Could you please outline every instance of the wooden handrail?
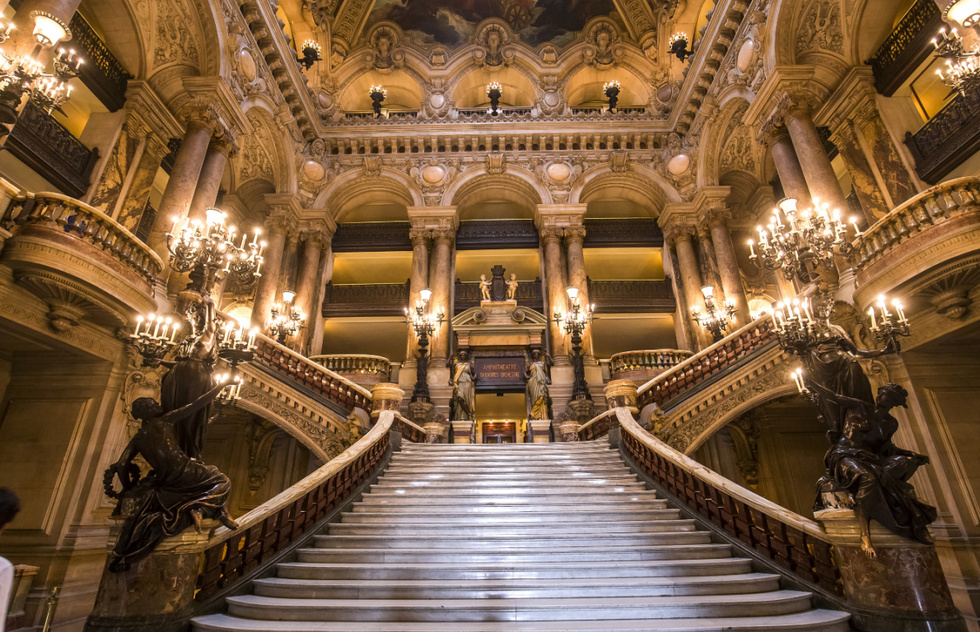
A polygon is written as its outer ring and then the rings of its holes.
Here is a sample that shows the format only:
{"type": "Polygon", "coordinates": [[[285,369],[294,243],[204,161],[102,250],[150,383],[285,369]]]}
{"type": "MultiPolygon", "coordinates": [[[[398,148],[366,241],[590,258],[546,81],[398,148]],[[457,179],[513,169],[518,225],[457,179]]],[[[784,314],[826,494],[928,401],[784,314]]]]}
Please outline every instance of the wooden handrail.
{"type": "Polygon", "coordinates": [[[425,443],[426,437],[426,433],[424,429],[401,415],[400,413],[396,413],[393,427],[401,432],[404,438],[414,443],[425,443]]]}
{"type": "Polygon", "coordinates": [[[578,441],[590,441],[595,440],[607,434],[615,415],[615,409],[608,409],[578,428],[578,441]]]}
{"type": "Polygon", "coordinates": [[[351,493],[375,472],[389,450],[389,434],[396,421],[395,411],[382,411],[376,424],[355,444],[311,474],[270,500],[238,518],[239,527],[233,531],[220,527],[208,542],[197,579],[196,601],[202,602],[239,580],[302,537],[336,508],[347,501],[351,493]]]}
{"type": "Polygon", "coordinates": [[[615,408],[614,412],[621,429],[621,449],[640,470],[691,510],[714,524],[758,553],[806,581],[838,595],[843,595],[840,572],[825,531],[817,522],[788,510],[744,488],[670,447],[644,430],[627,408],[615,408]]]}

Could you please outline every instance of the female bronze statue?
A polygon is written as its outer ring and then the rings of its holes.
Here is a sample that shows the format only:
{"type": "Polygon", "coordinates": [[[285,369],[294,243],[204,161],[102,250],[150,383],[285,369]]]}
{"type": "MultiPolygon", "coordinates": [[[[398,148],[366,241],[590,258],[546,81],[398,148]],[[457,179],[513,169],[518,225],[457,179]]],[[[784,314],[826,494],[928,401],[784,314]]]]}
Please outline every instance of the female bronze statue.
{"type": "Polygon", "coordinates": [[[542,354],[540,350],[536,349],[531,352],[530,360],[525,372],[526,381],[526,393],[530,411],[530,419],[539,420],[550,418],[548,412],[550,395],[548,386],[551,382],[547,372],[547,357],[542,354]]]}
{"type": "Polygon", "coordinates": [[[475,378],[473,366],[469,359],[468,350],[459,350],[457,361],[454,366],[452,379],[453,393],[454,420],[475,420],[475,378]]]}
{"type": "Polygon", "coordinates": [[[228,517],[225,506],[231,487],[229,479],[215,467],[189,457],[181,448],[177,428],[179,423],[205,409],[226,385],[217,386],[183,407],[167,412],[152,398],[138,398],[132,405],[132,415],[142,421],[142,425],[125,449],[117,462],[107,469],[105,479],[108,496],[121,498],[114,513],[127,515],[112,553],[109,569],[114,572],[121,571],[150,554],[163,538],[173,536],[194,524],[200,531],[203,519],[216,519],[232,530],[238,526],[228,517]],[[132,461],[139,454],[153,469],[146,477],[139,479],[139,469],[132,461]],[[114,493],[110,487],[117,474],[124,484],[122,493],[114,493]]]}

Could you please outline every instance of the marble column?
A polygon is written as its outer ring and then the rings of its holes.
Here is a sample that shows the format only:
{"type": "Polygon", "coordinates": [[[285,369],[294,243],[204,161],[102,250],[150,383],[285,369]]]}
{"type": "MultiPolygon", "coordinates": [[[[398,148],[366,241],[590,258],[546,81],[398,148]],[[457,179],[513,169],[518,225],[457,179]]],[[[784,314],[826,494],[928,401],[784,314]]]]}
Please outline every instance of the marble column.
{"type": "Polygon", "coordinates": [[[258,282],[251,317],[251,325],[258,328],[264,332],[268,320],[271,307],[279,299],[277,294],[282,268],[283,256],[286,242],[286,238],[290,225],[286,218],[279,215],[273,215],[266,222],[266,247],[263,254],[264,259],[261,270],[262,274],[258,282]]]}
{"type": "Polygon", "coordinates": [[[117,206],[116,220],[133,233],[139,226],[151,192],[153,183],[155,179],[163,158],[169,151],[165,143],[153,137],[148,137],[134,169],[127,192],[117,206]]]}
{"type": "MultiPolygon", "coordinates": [[[[421,290],[430,289],[429,284],[429,249],[431,238],[431,230],[423,228],[411,228],[410,235],[413,247],[412,266],[410,281],[408,309],[414,309],[420,299],[421,290]]],[[[410,325],[408,326],[406,364],[415,365],[415,360],[418,348],[418,341],[410,325]]]]}
{"type": "Polygon", "coordinates": [[[174,218],[182,219],[186,218],[200,175],[212,134],[210,126],[200,118],[190,120],[168,182],[163,195],[146,243],[166,262],[169,258],[166,237],[173,225],[174,218]]]}
{"type": "Polygon", "coordinates": [[[208,147],[194,194],[189,207],[188,217],[204,221],[206,216],[205,211],[215,205],[229,155],[233,147],[232,143],[225,137],[212,139],[208,147]]]}
{"type": "Polygon", "coordinates": [[[710,213],[707,218],[707,223],[711,234],[715,257],[722,286],[726,299],[734,304],[736,308],[736,327],[741,327],[750,322],[749,307],[742,283],[739,267],[730,231],[727,224],[731,216],[729,212],[716,210],[710,213]]]}
{"type": "Polygon", "coordinates": [[[786,111],[785,124],[791,138],[812,198],[816,198],[845,214],[848,208],[846,200],[816,127],[809,112],[803,107],[794,107],[786,111]]]}
{"type": "MultiPolygon", "coordinates": [[[[569,286],[577,288],[580,305],[584,308],[589,304],[589,299],[587,277],[585,266],[583,242],[586,232],[585,226],[573,226],[565,228],[565,235],[567,251],[568,281],[569,286]]],[[[584,356],[594,357],[593,344],[591,326],[588,326],[582,336],[582,352],[584,356]]]]}
{"type": "MultiPolygon", "coordinates": [[[[834,135],[833,140],[851,177],[854,191],[864,215],[865,225],[870,227],[879,219],[887,214],[890,204],[883,194],[884,190],[874,167],[869,161],[859,144],[850,121],[844,121],[834,135]]],[[[848,213],[844,213],[845,221],[848,213]]]]}
{"type": "Polygon", "coordinates": [[[433,244],[432,258],[429,281],[432,292],[431,309],[433,313],[443,312],[446,316],[446,322],[438,328],[430,345],[431,353],[430,366],[444,366],[451,353],[451,346],[449,321],[452,313],[450,304],[452,284],[452,256],[455,233],[455,229],[445,228],[433,230],[433,244]]]}
{"type": "Polygon", "coordinates": [[[856,128],[857,138],[868,155],[868,159],[877,166],[892,204],[889,210],[900,205],[918,193],[918,178],[913,169],[902,160],[901,150],[894,142],[875,103],[870,101],[856,128]]]}
{"type": "Polygon", "coordinates": [[[702,349],[712,344],[712,336],[691,319],[691,307],[696,306],[703,311],[703,297],[701,293],[702,281],[700,276],[692,242],[694,234],[693,227],[676,227],[668,234],[668,239],[676,250],[683,290],[683,297],[677,297],[681,304],[681,310],[690,323],[689,327],[697,347],[694,351],[702,349]]]}
{"type": "Polygon", "coordinates": [[[557,308],[563,311],[567,308],[566,286],[561,263],[561,241],[563,234],[563,229],[559,227],[547,226],[540,229],[540,236],[544,252],[545,270],[546,298],[545,313],[549,320],[551,347],[551,354],[557,363],[568,364],[567,349],[564,334],[559,326],[551,318],[557,308]]]}
{"type": "Polygon", "coordinates": [[[310,322],[310,334],[307,347],[307,355],[317,355],[322,353],[324,330],[325,323],[322,311],[325,287],[332,277],[333,263],[333,253],[329,244],[325,244],[325,248],[321,252],[317,289],[311,309],[310,322]]]}
{"type": "Polygon", "coordinates": [[[679,272],[676,250],[672,245],[665,243],[664,252],[669,263],[669,275],[675,300],[678,304],[678,308],[675,313],[674,324],[677,349],[686,350],[693,350],[694,338],[690,330],[690,322],[683,309],[679,304],[683,299],[684,293],[683,283],[679,272]]]}
{"type": "Polygon", "coordinates": [[[279,281],[277,288],[276,300],[278,300],[282,292],[287,291],[296,292],[299,243],[300,233],[294,228],[287,232],[285,245],[281,262],[281,269],[279,281]]]}
{"type": "Polygon", "coordinates": [[[770,149],[785,197],[795,197],[801,209],[811,206],[809,189],[801,166],[788,132],[784,127],[774,129],[767,137],[766,141],[770,149]]]}
{"type": "Polygon", "coordinates": [[[293,342],[293,347],[300,352],[304,350],[309,339],[312,326],[317,317],[313,312],[313,301],[320,270],[321,253],[324,248],[324,237],[321,231],[308,231],[303,234],[304,239],[302,243],[295,302],[296,308],[306,316],[304,326],[296,335],[293,342]]]}

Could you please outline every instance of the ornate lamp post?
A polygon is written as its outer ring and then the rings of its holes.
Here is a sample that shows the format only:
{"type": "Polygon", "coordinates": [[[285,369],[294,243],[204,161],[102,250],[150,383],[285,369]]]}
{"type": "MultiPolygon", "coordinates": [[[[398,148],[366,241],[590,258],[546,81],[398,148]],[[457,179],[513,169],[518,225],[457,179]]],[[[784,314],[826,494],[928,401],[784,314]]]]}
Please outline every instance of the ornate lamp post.
{"type": "Polygon", "coordinates": [[[711,333],[715,342],[721,341],[728,326],[733,320],[736,310],[734,303],[727,301],[720,307],[716,305],[713,295],[714,288],[708,285],[701,288],[705,303],[706,312],[702,314],[697,306],[692,306],[692,316],[697,323],[711,333]]]}
{"type": "Polygon", "coordinates": [[[583,399],[591,399],[584,373],[584,360],[581,347],[582,341],[582,335],[587,325],[592,321],[594,313],[594,305],[581,306],[578,299],[578,288],[568,287],[566,291],[569,298],[570,310],[563,314],[556,308],[553,315],[553,319],[566,335],[570,335],[573,348],[573,355],[572,359],[574,378],[572,400],[583,399]]]}
{"type": "Polygon", "coordinates": [[[260,276],[260,268],[263,260],[262,252],[266,244],[258,241],[259,229],[255,230],[251,242],[247,243],[248,235],[243,233],[239,245],[237,241],[236,227],[225,225],[226,213],[214,207],[206,210],[206,221],[185,219],[181,221],[176,218],[171,232],[167,237],[167,246],[171,255],[170,267],[178,272],[190,272],[191,283],[186,288],[208,296],[218,279],[229,273],[235,276],[240,285],[247,286],[260,276]]]}
{"type": "Polygon", "coordinates": [[[301,50],[303,56],[296,61],[308,71],[314,63],[322,60],[322,50],[320,46],[317,42],[310,40],[305,41],[301,50]]]}
{"type": "MultiPolygon", "coordinates": [[[[33,33],[35,48],[29,53],[17,59],[0,50],[0,124],[11,125],[17,121],[21,99],[26,93],[31,102],[50,113],[70,99],[72,87],[67,82],[77,76],[83,61],[74,50],[59,49],[57,57],[53,61],[53,73],[46,73],[38,57],[43,49],[52,47],[62,39],[70,37],[70,31],[66,25],[52,15],[42,11],[36,11],[31,14],[35,22],[33,33]]],[[[0,26],[0,43],[5,43],[14,27],[12,23],[0,26]]],[[[0,137],[9,133],[9,129],[1,128],[0,137]]]]}
{"type": "MultiPolygon", "coordinates": [[[[830,210],[829,205],[814,200],[814,207],[798,210],[796,198],[787,197],[781,200],[773,211],[773,216],[767,228],[758,227],[759,236],[758,253],[754,240],[749,240],[750,260],[771,270],[780,270],[788,280],[799,278],[804,284],[812,281],[812,269],[819,266],[832,266],[836,255],[845,256],[853,251],[853,246],[848,238],[848,227],[841,221],[839,209],[830,210]]],[[[855,236],[860,236],[856,218],[851,218],[850,223],[854,226],[855,236]]]]}
{"type": "Polygon", "coordinates": [[[372,101],[372,106],[375,118],[379,118],[382,114],[382,103],[387,97],[387,90],[379,85],[371,86],[369,94],[372,101]]]}
{"type": "Polygon", "coordinates": [[[417,363],[417,377],[411,401],[421,401],[425,402],[429,400],[429,392],[427,382],[428,350],[429,338],[444,321],[444,313],[433,314],[428,312],[428,306],[431,296],[431,290],[423,288],[420,292],[420,298],[416,305],[413,309],[405,308],[406,321],[411,325],[419,343],[417,363]]]}
{"type": "Polygon", "coordinates": [[[614,113],[617,111],[618,97],[622,86],[618,80],[612,80],[605,83],[603,87],[603,93],[607,98],[609,111],[614,113]]]}
{"type": "Polygon", "coordinates": [[[492,82],[486,85],[486,93],[490,101],[490,108],[488,113],[493,116],[499,116],[499,105],[502,94],[502,85],[498,82],[492,82]]]}
{"type": "Polygon", "coordinates": [[[282,294],[282,303],[276,304],[271,308],[271,316],[267,327],[269,334],[281,344],[285,344],[286,339],[297,334],[305,319],[305,315],[292,304],[295,297],[295,292],[285,290],[282,294]]]}
{"type": "Polygon", "coordinates": [[[689,56],[693,55],[693,51],[688,49],[689,40],[687,34],[682,32],[676,32],[669,40],[669,53],[677,57],[682,62],[686,61],[689,56]]]}

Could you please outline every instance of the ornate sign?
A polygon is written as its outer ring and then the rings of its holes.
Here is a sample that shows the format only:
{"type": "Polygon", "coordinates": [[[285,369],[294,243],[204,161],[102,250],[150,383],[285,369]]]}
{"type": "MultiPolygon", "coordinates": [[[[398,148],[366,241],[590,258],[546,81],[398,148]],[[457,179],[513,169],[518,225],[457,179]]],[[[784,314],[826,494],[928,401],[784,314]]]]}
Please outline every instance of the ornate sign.
{"type": "Polygon", "coordinates": [[[523,385],[525,368],[524,357],[477,357],[475,361],[478,378],[477,386],[504,386],[523,385]]]}

